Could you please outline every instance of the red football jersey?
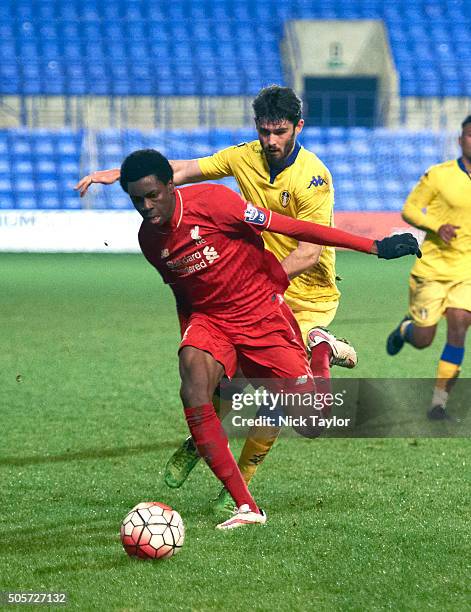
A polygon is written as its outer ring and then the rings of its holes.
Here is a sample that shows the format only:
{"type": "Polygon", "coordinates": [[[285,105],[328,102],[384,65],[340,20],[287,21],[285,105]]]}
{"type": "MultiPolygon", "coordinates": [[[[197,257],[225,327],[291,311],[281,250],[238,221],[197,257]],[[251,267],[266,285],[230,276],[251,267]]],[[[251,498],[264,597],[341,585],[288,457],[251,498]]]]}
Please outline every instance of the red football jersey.
{"type": "Polygon", "coordinates": [[[175,211],[169,224],[158,227],[144,220],[139,231],[139,243],[146,258],[161,274],[164,281],[170,285],[175,295],[178,307],[183,313],[202,312],[230,324],[246,326],[266,316],[279,306],[276,295],[284,292],[289,284],[288,277],[274,255],[265,249],[260,233],[264,228],[262,223],[247,223],[245,219],[247,204],[239,195],[223,185],[211,184],[201,184],[177,189],[175,211]]]}

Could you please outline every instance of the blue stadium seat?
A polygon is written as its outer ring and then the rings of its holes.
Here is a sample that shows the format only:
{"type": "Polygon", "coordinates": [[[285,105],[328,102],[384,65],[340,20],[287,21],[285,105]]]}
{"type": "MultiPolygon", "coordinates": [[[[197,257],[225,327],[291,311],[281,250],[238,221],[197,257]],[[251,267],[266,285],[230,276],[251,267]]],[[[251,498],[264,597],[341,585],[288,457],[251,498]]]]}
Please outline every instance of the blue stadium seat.
{"type": "MultiPolygon", "coordinates": [[[[427,167],[441,160],[449,134],[440,132],[379,129],[372,130],[361,128],[350,130],[342,128],[328,129],[309,127],[303,131],[302,143],[319,155],[331,170],[336,190],[336,209],[341,210],[400,210],[407,194],[427,167]]],[[[13,129],[0,131],[0,206],[3,210],[13,205],[25,209],[38,207],[49,210],[59,207],[70,209],[80,208],[81,203],[72,190],[80,175],[80,146],[83,132],[71,130],[44,130],[13,129]]],[[[242,129],[209,130],[205,128],[191,131],[185,129],[159,130],[144,133],[137,130],[106,130],[98,132],[96,140],[98,152],[97,164],[107,167],[117,167],[127,152],[145,146],[156,147],[172,158],[183,158],[208,155],[214,151],[234,143],[256,139],[255,130],[251,127],[242,129]]],[[[109,189],[96,190],[92,206],[117,209],[130,209],[130,202],[116,185],[109,189]]],[[[231,186],[236,187],[232,179],[231,186]]]]}
{"type": "Polygon", "coordinates": [[[31,147],[29,141],[21,138],[13,138],[13,139],[10,145],[10,151],[13,155],[15,159],[19,161],[21,159],[29,160],[31,155],[31,147]]]}
{"type": "Polygon", "coordinates": [[[444,73],[431,79],[407,69],[412,59],[433,66],[453,63],[456,70],[466,71],[471,59],[471,4],[467,2],[429,2],[424,0],[389,2],[382,0],[299,0],[254,2],[243,0],[180,0],[170,3],[149,3],[142,0],[119,0],[115,2],[100,0],[74,0],[70,2],[19,0],[12,2],[5,0],[0,5],[0,53],[4,74],[0,76],[0,93],[99,95],[114,93],[153,95],[152,81],[160,78],[143,76],[120,80],[116,85],[106,76],[88,75],[92,64],[132,63],[137,66],[140,61],[160,59],[162,65],[172,65],[169,82],[159,87],[161,95],[172,95],[184,90],[198,94],[254,95],[263,84],[283,81],[279,49],[285,20],[296,18],[382,18],[387,24],[393,54],[400,73],[403,95],[463,95],[470,90],[464,82],[460,93],[456,74],[444,73]],[[194,77],[186,87],[178,82],[185,78],[178,75],[173,60],[178,64],[204,65],[216,71],[203,79],[194,77]],[[15,77],[7,60],[15,61],[18,53],[20,66],[33,61],[41,62],[41,75],[24,76],[22,69],[15,77]],[[65,65],[74,60],[82,64],[87,76],[71,76],[65,65]],[[232,78],[220,79],[228,65],[234,67],[241,80],[234,83],[232,78]],[[53,75],[47,65],[51,61],[64,62],[62,74],[53,75]]]}
{"type": "Polygon", "coordinates": [[[16,38],[14,25],[12,20],[0,20],[0,40],[4,42],[15,42],[15,38],[16,38]]]}
{"type": "Polygon", "coordinates": [[[125,210],[132,209],[132,204],[130,200],[129,196],[115,186],[111,189],[107,189],[105,198],[103,198],[103,206],[109,208],[113,210],[125,210]]]}
{"type": "Polygon", "coordinates": [[[32,148],[32,153],[38,157],[36,158],[50,161],[53,159],[55,152],[53,141],[48,136],[44,136],[43,138],[35,142],[32,148]]]}
{"type": "Polygon", "coordinates": [[[13,62],[16,61],[16,46],[13,40],[0,39],[0,53],[3,61],[9,61],[13,62]]]}
{"type": "Polygon", "coordinates": [[[63,36],[63,40],[68,41],[79,41],[83,35],[82,33],[83,31],[78,22],[74,21],[67,21],[61,20],[60,24],[61,26],[61,31],[63,36]]]}
{"type": "Polygon", "coordinates": [[[60,207],[66,210],[77,210],[82,208],[82,203],[78,194],[63,194],[59,200],[60,207]]]}
{"type": "Polygon", "coordinates": [[[364,209],[366,205],[360,205],[360,203],[363,204],[364,200],[363,199],[359,201],[356,196],[352,195],[347,198],[343,198],[339,199],[336,195],[336,210],[343,211],[356,211],[364,209]]]}
{"type": "Polygon", "coordinates": [[[51,41],[46,39],[41,41],[40,50],[39,52],[43,59],[47,62],[51,60],[59,60],[61,56],[61,52],[60,47],[57,41],[51,41]]]}
{"type": "Polygon", "coordinates": [[[16,204],[16,208],[21,209],[36,209],[38,204],[36,196],[29,191],[25,192],[17,191],[15,195],[16,204]]]}
{"type": "Polygon", "coordinates": [[[78,41],[68,40],[64,42],[62,49],[62,53],[63,57],[66,62],[73,61],[82,60],[83,58],[81,43],[78,41]]]}
{"type": "Polygon", "coordinates": [[[14,159],[11,168],[13,175],[24,175],[32,177],[33,173],[33,165],[30,158],[24,159],[14,159]]]}
{"type": "Polygon", "coordinates": [[[61,201],[57,192],[41,192],[38,197],[39,201],[38,204],[38,208],[47,210],[54,209],[59,209],[61,206],[61,201]]]}
{"type": "Polygon", "coordinates": [[[61,181],[68,181],[77,182],[79,178],[80,174],[80,170],[78,160],[75,162],[69,161],[58,161],[59,176],[61,181]]]}
{"type": "Polygon", "coordinates": [[[8,178],[10,177],[11,167],[8,158],[0,157],[0,178],[3,179],[8,178]]]}
{"type": "Polygon", "coordinates": [[[0,209],[6,210],[15,208],[15,199],[13,195],[9,192],[4,193],[0,190],[0,209]]]}
{"type": "Polygon", "coordinates": [[[40,19],[49,20],[53,20],[56,16],[56,8],[54,3],[48,2],[43,1],[37,5],[36,9],[37,13],[37,17],[40,19]]]}
{"type": "Polygon", "coordinates": [[[7,195],[11,194],[12,190],[12,185],[11,181],[9,177],[8,178],[0,177],[0,198],[2,198],[6,196],[7,195]]]}
{"type": "Polygon", "coordinates": [[[453,79],[445,78],[442,82],[442,95],[447,96],[462,96],[466,95],[461,79],[453,79]]]}
{"type": "Polygon", "coordinates": [[[380,197],[371,196],[361,200],[361,206],[360,210],[371,211],[380,211],[385,209],[384,203],[384,198],[380,197]]]}
{"type": "Polygon", "coordinates": [[[20,66],[16,60],[9,62],[3,60],[0,64],[0,77],[3,81],[3,79],[18,79],[20,71],[20,66]]]}
{"type": "Polygon", "coordinates": [[[119,41],[111,41],[108,46],[109,56],[111,58],[115,61],[126,61],[128,57],[128,46],[125,40],[123,39],[119,41]]]}
{"type": "Polygon", "coordinates": [[[115,3],[111,3],[107,2],[101,6],[102,14],[102,21],[114,21],[120,19],[123,15],[121,10],[121,6],[115,3]]]}

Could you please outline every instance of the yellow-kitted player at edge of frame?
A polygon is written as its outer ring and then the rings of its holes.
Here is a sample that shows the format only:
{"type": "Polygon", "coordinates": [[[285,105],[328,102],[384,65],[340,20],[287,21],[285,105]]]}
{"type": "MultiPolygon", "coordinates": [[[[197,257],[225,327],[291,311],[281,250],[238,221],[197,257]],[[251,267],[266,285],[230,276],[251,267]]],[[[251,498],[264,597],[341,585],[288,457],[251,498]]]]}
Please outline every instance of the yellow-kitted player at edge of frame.
{"type": "Polygon", "coordinates": [[[427,232],[422,248],[423,257],[415,263],[411,271],[409,283],[409,313],[387,339],[387,353],[396,356],[406,342],[416,348],[424,348],[432,344],[440,319],[444,316],[447,321],[447,340],[439,361],[434,391],[428,417],[434,420],[441,420],[451,418],[447,408],[449,393],[460,372],[464,356],[467,331],[471,321],[471,114],[462,122],[459,143],[462,154],[458,159],[445,161],[428,169],[410,194],[403,208],[402,217],[413,226],[427,232]]]}

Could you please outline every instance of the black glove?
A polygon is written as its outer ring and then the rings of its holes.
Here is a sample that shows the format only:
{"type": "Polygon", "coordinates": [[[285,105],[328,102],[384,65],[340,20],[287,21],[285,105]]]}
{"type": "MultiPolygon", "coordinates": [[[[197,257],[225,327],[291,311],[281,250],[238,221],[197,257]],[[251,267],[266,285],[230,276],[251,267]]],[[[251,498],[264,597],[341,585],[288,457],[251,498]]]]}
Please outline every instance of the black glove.
{"type": "Polygon", "coordinates": [[[423,257],[416,239],[411,233],[404,233],[402,234],[397,234],[375,241],[377,246],[378,253],[377,254],[378,258],[391,259],[402,257],[408,255],[415,255],[420,258],[423,257]]]}

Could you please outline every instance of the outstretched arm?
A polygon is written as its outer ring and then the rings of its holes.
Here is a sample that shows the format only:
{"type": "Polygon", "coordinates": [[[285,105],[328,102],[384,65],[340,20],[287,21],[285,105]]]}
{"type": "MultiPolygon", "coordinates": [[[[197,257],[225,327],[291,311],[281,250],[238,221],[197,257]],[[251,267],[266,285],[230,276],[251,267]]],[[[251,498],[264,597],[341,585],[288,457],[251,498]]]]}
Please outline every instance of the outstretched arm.
{"type": "Polygon", "coordinates": [[[245,213],[245,221],[255,225],[262,226],[264,230],[289,236],[304,241],[326,246],[341,247],[376,255],[380,258],[391,259],[411,254],[421,257],[421,253],[416,239],[410,234],[398,234],[379,240],[374,240],[333,228],[288,217],[274,212],[256,208],[248,203],[245,213]]]}
{"type": "Polygon", "coordinates": [[[96,171],[84,177],[75,185],[74,189],[79,191],[80,197],[83,197],[86,193],[91,184],[95,183],[108,185],[113,183],[117,181],[120,177],[120,168],[115,168],[108,170],[102,170],[96,171]]]}
{"type": "Polygon", "coordinates": [[[174,172],[174,176],[173,181],[176,186],[184,185],[184,184],[201,182],[206,178],[201,171],[197,158],[190,160],[171,160],[170,163],[174,172]]]}
{"type": "MultiPolygon", "coordinates": [[[[193,160],[173,160],[169,162],[172,167],[174,172],[174,182],[176,186],[203,181],[205,178],[200,169],[197,158],[193,160]]],[[[80,197],[83,197],[93,183],[109,185],[120,179],[120,168],[96,171],[82,178],[73,189],[79,191],[80,197]]]]}

